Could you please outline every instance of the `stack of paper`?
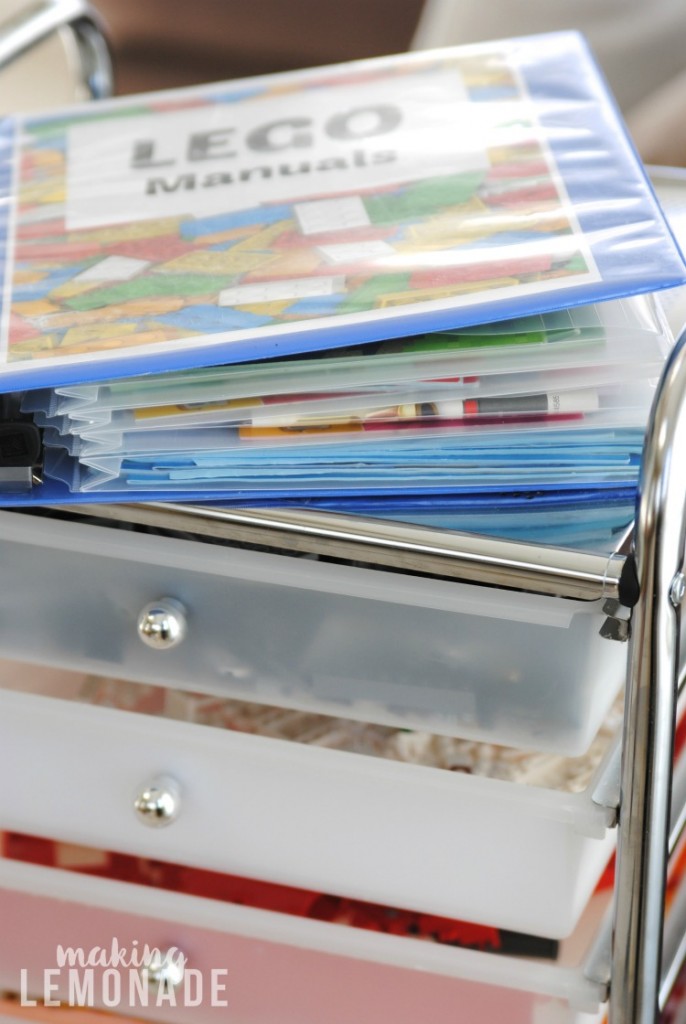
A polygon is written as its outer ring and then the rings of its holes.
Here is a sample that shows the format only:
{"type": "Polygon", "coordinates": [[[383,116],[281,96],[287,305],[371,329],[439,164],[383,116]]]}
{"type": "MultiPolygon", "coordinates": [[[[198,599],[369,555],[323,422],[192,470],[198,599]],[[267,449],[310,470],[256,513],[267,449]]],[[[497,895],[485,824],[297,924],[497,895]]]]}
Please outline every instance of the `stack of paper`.
{"type": "Polygon", "coordinates": [[[41,432],[43,484],[9,476],[1,500],[8,504],[163,499],[311,505],[563,543],[603,541],[631,520],[643,435],[655,382],[672,339],[650,294],[686,281],[683,262],[609,97],[579,35],[559,33],[120,100],[4,124],[5,252],[0,388],[15,395],[4,419],[41,432]]]}

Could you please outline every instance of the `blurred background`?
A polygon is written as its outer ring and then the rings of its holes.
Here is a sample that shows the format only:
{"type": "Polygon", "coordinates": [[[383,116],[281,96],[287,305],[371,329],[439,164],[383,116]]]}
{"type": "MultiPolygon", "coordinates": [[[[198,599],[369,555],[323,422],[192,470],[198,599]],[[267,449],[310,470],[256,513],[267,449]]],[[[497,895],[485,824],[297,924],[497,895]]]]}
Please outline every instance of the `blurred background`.
{"type": "Polygon", "coordinates": [[[642,157],[652,164],[684,165],[686,161],[686,3],[682,0],[499,0],[338,0],[165,0],[93,0],[108,23],[115,57],[117,92],[125,93],[278,71],[422,48],[559,29],[578,28],[587,36],[615,94],[642,157]]]}
{"type": "Polygon", "coordinates": [[[419,20],[424,0],[257,0],[122,0],[95,0],[95,5],[107,21],[115,56],[117,92],[125,93],[292,69],[408,50],[419,20]]]}
{"type": "MultiPolygon", "coordinates": [[[[641,156],[648,164],[686,166],[686,2],[679,0],[505,0],[329,0],[91,0],[104,19],[114,57],[116,93],[123,94],[230,79],[425,48],[564,29],[578,29],[585,34],[617,100],[641,156]]],[[[44,42],[32,57],[0,72],[0,113],[71,102],[61,91],[57,68],[70,44],[64,32],[62,38],[44,42]]],[[[3,27],[19,12],[26,13],[47,0],[0,0],[0,44],[3,27]]]]}

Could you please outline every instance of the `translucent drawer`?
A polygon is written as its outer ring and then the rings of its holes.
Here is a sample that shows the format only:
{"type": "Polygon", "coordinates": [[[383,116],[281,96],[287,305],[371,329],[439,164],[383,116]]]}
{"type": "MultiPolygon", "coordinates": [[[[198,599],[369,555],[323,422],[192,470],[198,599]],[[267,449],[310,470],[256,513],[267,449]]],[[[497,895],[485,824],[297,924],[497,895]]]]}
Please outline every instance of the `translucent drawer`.
{"type": "Polygon", "coordinates": [[[0,562],[4,571],[0,600],[0,655],[261,702],[524,747],[578,755],[588,747],[625,676],[626,644],[602,636],[606,617],[601,600],[585,601],[542,596],[297,557],[5,512],[0,515],[0,562]],[[186,625],[185,638],[170,650],[151,648],[140,640],[136,625],[144,608],[169,597],[186,625]]]}
{"type": "Polygon", "coordinates": [[[571,933],[613,850],[613,813],[593,800],[598,786],[614,767],[615,742],[583,792],[570,792],[243,733],[2,688],[0,692],[0,774],[13,782],[0,790],[0,828],[265,880],[551,938],[571,933]],[[157,829],[157,798],[166,827],[157,829]]]}
{"type": "MultiPolygon", "coordinates": [[[[155,990],[151,988],[147,1007],[139,995],[128,1001],[128,968],[120,968],[122,1000],[109,1010],[141,1019],[200,1023],[231,1020],[245,1024],[348,1024],[352,1021],[415,1024],[417,1020],[430,1020],[436,1024],[479,1024],[484,1021],[502,1021],[506,1024],[592,1024],[602,1018],[602,989],[584,977],[582,968],[442,947],[425,942],[282,915],[98,878],[81,877],[46,868],[0,860],[0,913],[7,926],[0,932],[0,986],[19,992],[23,968],[27,998],[43,996],[45,968],[55,968],[57,945],[75,950],[112,949],[113,940],[125,951],[144,947],[179,951],[202,981],[203,1003],[186,1008],[185,978],[178,985],[175,1008],[155,1005],[155,990]],[[210,1005],[211,972],[226,985],[220,996],[229,1006],[210,1005]]],[[[68,981],[65,970],[53,974],[53,998],[68,997],[68,981]]],[[[102,992],[102,969],[95,971],[94,993],[102,992]]],[[[199,985],[196,979],[188,994],[197,994],[199,985]]]]}

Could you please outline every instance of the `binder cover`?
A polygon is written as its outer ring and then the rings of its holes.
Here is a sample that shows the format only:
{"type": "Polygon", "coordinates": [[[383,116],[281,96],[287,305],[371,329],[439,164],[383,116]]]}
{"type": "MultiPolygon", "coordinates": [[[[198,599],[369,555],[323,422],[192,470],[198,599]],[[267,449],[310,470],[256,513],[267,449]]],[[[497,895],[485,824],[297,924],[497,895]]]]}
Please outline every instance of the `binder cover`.
{"type": "Polygon", "coordinates": [[[0,325],[0,390],[7,391],[285,355],[497,320],[672,286],[686,281],[683,262],[609,94],[580,35],[568,32],[398,56],[97,103],[38,117],[9,118],[0,127],[3,292],[0,325]]]}
{"type": "MultiPolygon", "coordinates": [[[[41,388],[68,395],[71,388],[168,372],[317,354],[329,350],[493,324],[632,297],[686,283],[682,258],[602,78],[580,35],[562,32],[113,100],[39,116],[8,118],[0,126],[0,216],[3,289],[0,310],[0,393],[22,397],[25,418],[41,388]]],[[[614,393],[600,394],[600,408],[560,441],[572,460],[558,467],[555,424],[501,423],[476,472],[455,479],[446,464],[462,459],[465,437],[396,437],[390,448],[412,461],[425,451],[434,476],[394,471],[386,437],[363,446],[371,461],[361,474],[342,465],[361,458],[354,445],[326,448],[317,480],[278,471],[266,448],[246,477],[231,477],[232,454],[219,439],[193,452],[198,433],[182,431],[178,457],[161,476],[156,461],[123,452],[117,462],[91,465],[106,485],[77,480],[70,440],[46,451],[46,483],[0,495],[2,504],[46,504],[80,500],[264,500],[380,496],[389,512],[424,512],[422,496],[452,495],[449,512],[474,511],[473,495],[487,495],[494,509],[509,491],[545,511],[553,494],[576,487],[575,501],[602,506],[602,492],[625,495],[635,478],[648,391],[624,407],[614,393]],[[520,445],[514,460],[496,458],[508,439],[520,445]]],[[[31,448],[30,423],[21,421],[5,440],[5,449],[31,448]]],[[[637,367],[638,335],[626,336],[626,357],[637,367]]]]}

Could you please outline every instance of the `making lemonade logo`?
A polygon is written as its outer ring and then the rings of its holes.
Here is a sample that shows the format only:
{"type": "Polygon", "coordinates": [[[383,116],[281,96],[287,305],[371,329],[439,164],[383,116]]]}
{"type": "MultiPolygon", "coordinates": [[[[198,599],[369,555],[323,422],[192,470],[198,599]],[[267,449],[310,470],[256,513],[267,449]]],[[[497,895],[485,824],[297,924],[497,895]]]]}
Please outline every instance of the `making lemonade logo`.
{"type": "Polygon", "coordinates": [[[121,946],[115,937],[109,947],[94,947],[90,949],[57,945],[54,965],[39,972],[30,972],[25,968],[20,971],[20,1001],[24,1007],[47,1006],[96,1007],[136,1009],[151,1007],[227,1007],[228,968],[214,968],[204,972],[189,966],[185,955],[175,947],[163,950],[133,940],[130,947],[121,946]]]}
{"type": "Polygon", "coordinates": [[[330,79],[320,88],[295,89],[279,94],[226,97],[208,92],[207,101],[188,108],[142,112],[134,110],[127,116],[91,120],[69,127],[67,134],[67,221],[70,231],[138,220],[248,209],[262,203],[283,203],[314,196],[378,188],[439,175],[485,169],[485,112],[470,104],[458,66],[445,64],[403,74],[373,77],[361,82],[330,79]],[[445,147],[446,132],[460,135],[460,146],[445,147]]]}

